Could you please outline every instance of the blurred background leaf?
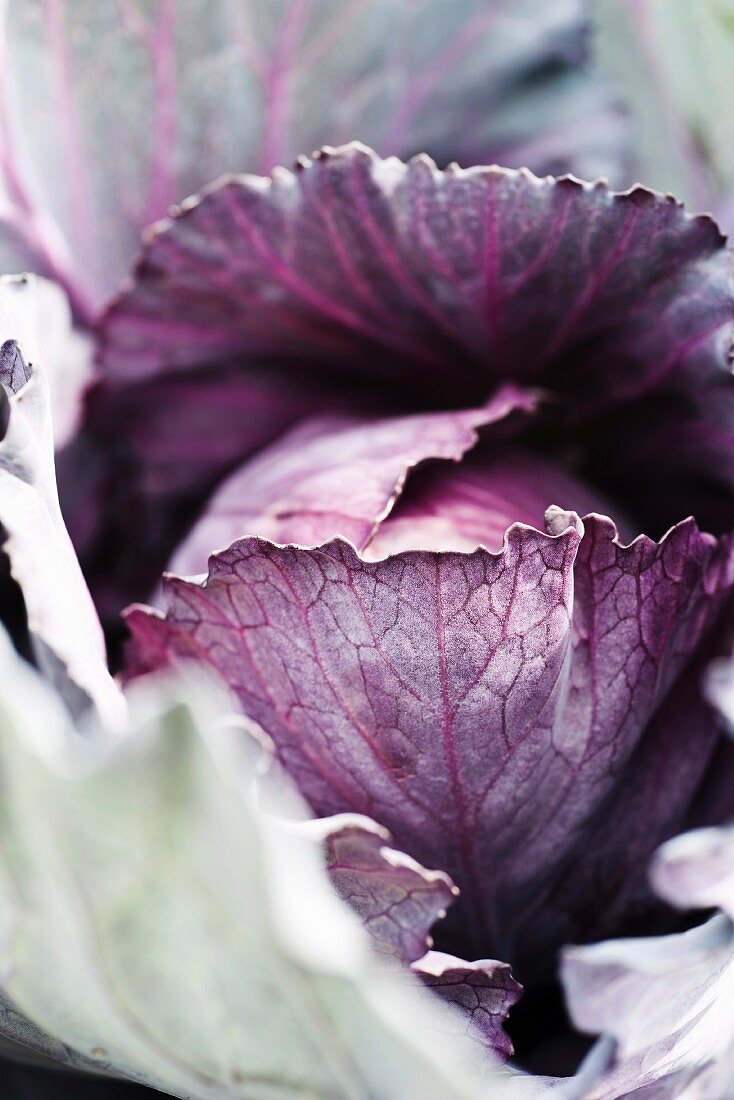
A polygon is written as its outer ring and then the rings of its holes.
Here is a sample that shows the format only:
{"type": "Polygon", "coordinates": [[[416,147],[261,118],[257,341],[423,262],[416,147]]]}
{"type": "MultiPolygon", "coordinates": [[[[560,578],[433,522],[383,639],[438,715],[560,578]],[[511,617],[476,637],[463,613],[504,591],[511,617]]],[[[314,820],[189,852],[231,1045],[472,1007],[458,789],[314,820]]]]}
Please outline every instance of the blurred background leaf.
{"type": "Polygon", "coordinates": [[[595,51],[602,69],[608,73],[631,117],[634,166],[633,179],[660,190],[671,192],[693,210],[716,213],[724,229],[734,225],[734,0],[595,0],[595,51]]]}
{"type": "Polygon", "coordinates": [[[224,172],[266,172],[320,146],[359,139],[383,154],[432,153],[440,162],[524,164],[539,172],[573,170],[580,175],[617,175],[621,167],[622,123],[600,81],[586,69],[588,0],[0,0],[0,144],[0,270],[28,269],[54,277],[68,291],[77,317],[87,321],[129,268],[141,228],[165,214],[168,207],[224,172]]]}

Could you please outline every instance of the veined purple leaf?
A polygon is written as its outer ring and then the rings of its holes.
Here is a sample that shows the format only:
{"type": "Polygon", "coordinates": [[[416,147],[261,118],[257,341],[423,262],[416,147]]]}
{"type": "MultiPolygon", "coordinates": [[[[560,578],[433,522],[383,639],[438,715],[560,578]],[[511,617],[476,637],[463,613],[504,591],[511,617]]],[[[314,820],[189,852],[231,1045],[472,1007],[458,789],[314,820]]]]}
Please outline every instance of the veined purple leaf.
{"type": "Polygon", "coordinates": [[[448,379],[453,401],[484,399],[498,381],[531,382],[571,393],[577,417],[639,397],[662,380],[679,387],[696,371],[709,381],[725,370],[732,325],[730,266],[721,235],[710,218],[687,216],[673,200],[638,188],[619,195],[602,183],[586,184],[567,178],[556,180],[495,168],[438,171],[426,156],[404,164],[355,144],[304,158],[293,172],[278,168],[271,179],[236,176],[214,185],[150,233],[134,285],[113,304],[104,321],[102,363],[109,381],[134,381],[235,355],[321,364],[338,384],[382,380],[424,402],[432,395],[445,399],[448,379]]]}
{"type": "Polygon", "coordinates": [[[541,386],[560,396],[560,419],[580,430],[586,462],[603,484],[624,485],[662,530],[690,510],[704,523],[714,508],[710,497],[732,485],[730,411],[734,401],[730,359],[734,324],[731,258],[713,221],[688,215],[671,199],[637,188],[625,194],[567,179],[536,179],[526,173],[483,168],[440,172],[424,157],[405,165],[351,145],[304,161],[296,172],[277,171],[271,180],[240,176],[218,184],[150,235],[135,285],[110,308],[102,333],[102,364],[108,385],[200,367],[227,356],[238,356],[244,373],[264,357],[280,372],[328,380],[332,391],[363,403],[363,390],[414,406],[480,403],[503,379],[541,386]],[[641,469],[655,491],[640,493],[641,469]],[[606,459],[611,445],[616,452],[612,471],[606,459]]]}
{"type": "Polygon", "coordinates": [[[486,959],[470,962],[430,949],[432,942],[429,933],[432,925],[443,918],[458,892],[449,878],[441,872],[427,870],[404,854],[390,847],[390,834],[370,819],[353,815],[339,815],[306,823],[302,828],[323,842],[330,879],[340,895],[357,912],[380,953],[391,959],[408,964],[427,986],[449,1003],[461,1009],[465,1017],[465,1032],[494,1057],[504,1061],[512,1052],[512,1044],[502,1026],[510,1008],[521,996],[521,987],[513,978],[508,964],[486,959]]]}
{"type": "Polygon", "coordinates": [[[463,1011],[466,1024],[466,1034],[494,1052],[500,1058],[508,1058],[513,1052],[512,1043],[502,1026],[511,1007],[521,997],[522,987],[513,979],[509,965],[493,960],[479,960],[470,963],[442,952],[430,951],[420,960],[413,964],[412,969],[425,984],[449,1003],[455,1005],[463,1011]]]}
{"type": "MultiPolygon", "coordinates": [[[[484,408],[377,419],[332,416],[307,420],[257,455],[227,480],[207,504],[204,515],[175,554],[169,570],[184,576],[204,572],[210,552],[227,546],[243,535],[256,534],[273,542],[317,545],[339,534],[361,550],[371,543],[401,495],[409,474],[420,464],[430,459],[452,460],[455,465],[478,440],[478,429],[498,425],[506,437],[510,416],[534,412],[537,398],[507,385],[484,408]]],[[[540,506],[538,519],[547,505],[547,501],[540,506]]]]}
{"type": "Polygon", "coordinates": [[[367,817],[345,814],[312,821],[302,827],[323,844],[326,855],[326,866],[332,883],[339,894],[358,914],[381,955],[409,964],[421,959],[432,945],[429,929],[446,915],[447,909],[459,892],[445,873],[426,869],[409,857],[392,847],[389,832],[367,817]]]}
{"type": "Polygon", "coordinates": [[[623,547],[611,522],[593,514],[584,521],[551,509],[551,536],[518,524],[508,530],[502,554],[408,552],[368,563],[340,540],[313,550],[277,547],[257,538],[244,539],[210,560],[209,578],[201,585],[170,576],[164,581],[165,614],[134,607],[126,618],[133,635],[131,673],[197,659],[221,674],[245,712],[270,734],[282,762],[319,815],[350,811],[370,816],[389,829],[399,847],[424,864],[446,870],[460,888],[464,935],[473,950],[525,965],[524,979],[554,947],[576,935],[592,936],[613,914],[616,924],[650,906],[650,893],[639,871],[656,846],[684,824],[718,745],[719,733],[698,692],[693,653],[706,651],[734,583],[731,543],[700,534],[692,520],[680,524],[658,544],[643,536],[623,547]],[[641,799],[643,786],[649,799],[640,817],[616,818],[609,808],[641,799]]]}
{"type": "MultiPolygon", "coordinates": [[[[439,171],[423,156],[406,165],[354,145],[303,160],[295,171],[277,170],[271,179],[238,176],[215,186],[151,232],[133,284],[108,311],[100,333],[103,380],[89,405],[88,428],[64,468],[63,484],[75,495],[79,469],[103,465],[104,499],[120,502],[107,513],[136,516],[136,559],[150,567],[145,583],[136,575],[112,521],[94,522],[94,506],[65,507],[89,575],[96,579],[98,559],[116,557],[116,587],[131,593],[153,590],[158,572],[184,534],[180,517],[199,510],[218,479],[236,469],[263,441],[257,415],[238,417],[239,429],[203,432],[181,428],[177,393],[218,388],[221,370],[248,402],[250,386],[308,397],[313,411],[371,415],[482,404],[503,380],[541,386],[551,395],[545,413],[557,445],[577,453],[579,475],[628,503],[640,527],[658,535],[689,513],[716,531],[730,529],[733,468],[727,410],[734,404],[730,357],[734,316],[730,254],[711,219],[687,216],[673,200],[641,189],[616,195],[604,185],[547,179],[496,168],[439,171]],[[166,465],[155,462],[158,438],[171,442],[166,465]]],[[[282,420],[269,437],[290,424],[300,411],[276,396],[282,420]]]]}
{"type": "Polygon", "coordinates": [[[26,362],[16,339],[7,339],[0,347],[0,378],[6,391],[13,394],[17,393],[31,378],[31,368],[26,362]]]}
{"type": "Polygon", "coordinates": [[[576,169],[581,175],[614,174],[620,166],[621,124],[596,77],[584,71],[587,4],[579,0],[421,0],[256,0],[245,5],[236,0],[19,0],[3,6],[0,63],[0,254],[3,270],[35,269],[59,281],[70,293],[78,316],[88,319],[129,267],[141,228],[165,214],[168,207],[225,171],[265,171],[325,144],[361,137],[383,152],[404,155],[427,149],[445,161],[523,163],[542,171],[576,169]]]}

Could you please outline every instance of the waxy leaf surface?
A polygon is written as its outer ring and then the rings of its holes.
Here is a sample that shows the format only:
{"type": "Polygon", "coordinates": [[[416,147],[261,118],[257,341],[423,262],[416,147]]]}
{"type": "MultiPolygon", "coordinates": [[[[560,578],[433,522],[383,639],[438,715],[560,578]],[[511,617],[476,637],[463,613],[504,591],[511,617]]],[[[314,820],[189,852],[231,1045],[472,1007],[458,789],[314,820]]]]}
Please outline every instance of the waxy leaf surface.
{"type": "Polygon", "coordinates": [[[207,683],[151,686],[130,702],[131,725],[124,736],[70,744],[68,716],[46,684],[4,644],[1,651],[0,726],[3,814],[0,830],[0,993],[68,1051],[67,1062],[94,1066],[190,1100],[326,1096],[339,1100],[403,1098],[414,1087],[422,1097],[465,1100],[478,1095],[459,1041],[437,1044],[431,1028],[447,1028],[441,1005],[408,976],[384,971],[370,955],[368,936],[331,891],[315,845],[257,808],[252,794],[253,766],[242,728],[228,728],[207,683]]]}
{"type": "Polygon", "coordinates": [[[318,814],[359,811],[389,828],[397,846],[427,866],[448,872],[462,893],[458,906],[472,950],[533,968],[564,940],[623,922],[627,914],[651,903],[643,869],[654,848],[684,823],[719,745],[719,729],[697,691],[699,669],[691,659],[710,644],[734,582],[730,544],[701,534],[688,520],[658,544],[642,537],[625,548],[608,520],[592,515],[583,520],[551,509],[552,536],[519,524],[509,529],[502,554],[408,552],[368,563],[340,540],[312,550],[275,546],[257,538],[244,539],[210,560],[209,578],[200,584],[169,576],[164,583],[165,613],[134,607],[126,617],[133,636],[130,673],[197,660],[222,676],[243,710],[272,737],[280,760],[318,814]]]}

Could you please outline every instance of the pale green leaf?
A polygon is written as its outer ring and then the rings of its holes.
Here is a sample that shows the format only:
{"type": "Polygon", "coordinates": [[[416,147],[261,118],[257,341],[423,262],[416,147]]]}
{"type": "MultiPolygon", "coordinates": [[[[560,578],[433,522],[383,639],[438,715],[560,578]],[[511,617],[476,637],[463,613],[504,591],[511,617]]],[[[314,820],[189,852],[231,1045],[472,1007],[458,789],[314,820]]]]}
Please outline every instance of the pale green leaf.
{"type": "Polygon", "coordinates": [[[131,701],[132,726],[122,738],[72,741],[65,712],[33,671],[22,665],[5,643],[0,664],[0,796],[0,969],[3,994],[81,1064],[93,1064],[182,1097],[263,1100],[459,1100],[504,1094],[506,1076],[479,1084],[470,1078],[464,1048],[448,1035],[438,1005],[405,978],[383,971],[370,954],[365,932],[329,888],[317,845],[256,808],[251,792],[252,764],[244,732],[217,721],[204,684],[184,701],[179,688],[145,687],[131,701]]]}
{"type": "Polygon", "coordinates": [[[694,210],[715,212],[726,229],[734,220],[734,0],[595,0],[596,25],[595,44],[599,61],[611,76],[631,115],[634,128],[635,174],[644,184],[676,195],[694,210]]]}
{"type": "MultiPolygon", "coordinates": [[[[46,373],[29,358],[47,350],[49,332],[53,334],[58,287],[27,277],[0,280],[0,374],[7,427],[0,443],[0,524],[6,536],[3,547],[10,561],[11,572],[23,592],[30,631],[39,665],[65,696],[74,713],[81,713],[91,701],[108,722],[121,720],[124,708],[122,699],[107,670],[104,640],[96,612],[61,515],[55,477],[52,403],[46,373]]],[[[52,369],[56,369],[55,386],[63,388],[67,381],[52,353],[52,369]]]]}

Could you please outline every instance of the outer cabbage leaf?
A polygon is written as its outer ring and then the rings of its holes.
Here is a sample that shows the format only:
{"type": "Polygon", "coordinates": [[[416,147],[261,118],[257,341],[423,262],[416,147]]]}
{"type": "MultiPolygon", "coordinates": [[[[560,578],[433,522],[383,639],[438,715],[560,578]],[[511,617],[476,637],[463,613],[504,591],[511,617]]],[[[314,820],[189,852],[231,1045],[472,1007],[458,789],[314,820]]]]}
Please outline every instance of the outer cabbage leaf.
{"type": "Polygon", "coordinates": [[[467,1098],[478,1094],[461,1065],[461,1047],[431,1044],[432,1018],[441,1026],[442,1014],[409,984],[371,963],[363,932],[329,889],[315,846],[255,807],[251,791],[252,761],[242,733],[213,718],[220,711],[203,682],[190,690],[157,687],[130,701],[133,722],[128,736],[101,749],[90,741],[69,752],[68,720],[49,688],[5,646],[0,701],[3,813],[0,829],[1,960],[3,994],[80,1059],[186,1098],[263,1097],[404,1098],[413,1088],[419,1096],[467,1098]]]}
{"type": "MultiPolygon", "coordinates": [[[[614,1063],[599,1078],[589,1095],[592,1100],[615,1100],[641,1088],[662,1099],[682,1096],[731,1098],[734,1094],[734,1031],[730,1008],[734,982],[734,825],[701,829],[673,838],[656,853],[651,866],[651,880],[659,895],[678,908],[703,911],[718,907],[723,911],[681,935],[610,942],[565,950],[562,974],[572,1018],[581,1030],[611,1034],[616,1044],[614,1063]]],[[[716,662],[706,675],[708,695],[727,721],[731,722],[734,679],[734,665],[730,658],[716,662]]]]}
{"type": "MultiPolygon", "coordinates": [[[[39,665],[57,686],[74,712],[79,714],[91,701],[108,722],[121,719],[124,708],[122,698],[107,670],[104,640],[100,624],[61,515],[55,480],[51,402],[46,378],[38,366],[30,366],[13,334],[21,335],[23,328],[3,331],[0,352],[0,381],[5,423],[4,436],[0,442],[0,522],[5,533],[4,549],[10,561],[11,573],[23,593],[31,638],[39,665]]],[[[0,289],[6,296],[0,306],[31,289],[23,284],[5,283],[0,289]]],[[[0,320],[12,324],[13,310],[0,310],[0,320]]]]}
{"type": "Polygon", "coordinates": [[[686,1096],[728,1098],[734,1095],[734,1027],[731,1016],[731,1003],[734,992],[734,828],[704,829],[676,838],[663,847],[652,867],[652,880],[661,895],[682,908],[709,908],[720,904],[724,912],[682,934],[658,938],[617,941],[566,950],[563,970],[565,987],[574,1023],[585,1031],[612,1033],[618,1044],[614,1064],[589,1093],[590,1100],[615,1100],[647,1086],[660,1098],[686,1096]]]}
{"type": "Polygon", "coordinates": [[[91,338],[73,327],[68,300],[59,286],[48,280],[28,274],[14,277],[0,277],[0,334],[4,340],[9,336],[19,344],[28,362],[43,364],[50,392],[51,410],[55,448],[60,448],[69,440],[78,426],[84,389],[91,380],[93,351],[91,338]]]}
{"type": "Polygon", "coordinates": [[[528,164],[540,171],[577,169],[581,175],[613,174],[619,167],[621,127],[598,81],[583,70],[587,11],[583,0],[423,0],[408,4],[396,0],[160,0],[144,4],[137,0],[4,0],[0,58],[0,254],[3,270],[30,268],[52,276],[68,289],[78,315],[88,318],[125,273],[136,250],[140,229],[165,213],[169,206],[225,171],[267,171],[327,142],[364,138],[385,153],[410,154],[427,148],[443,159],[528,164]]]}
{"type": "Polygon", "coordinates": [[[732,1039],[729,1008],[734,978],[731,924],[723,914],[690,931],[665,937],[614,941],[567,951],[564,967],[564,983],[575,1026],[593,1033],[603,1030],[612,1034],[618,1043],[614,1064],[588,1094],[589,1100],[618,1100],[646,1087],[662,1100],[686,1096],[728,1098],[732,1064],[728,1062],[728,1077],[715,1064],[727,1051],[732,1039]],[[707,1090],[704,1082],[711,1084],[718,1076],[720,1087],[707,1090]]]}
{"type": "MultiPolygon", "coordinates": [[[[311,551],[246,538],[210,559],[208,580],[199,584],[168,576],[164,584],[165,613],[134,607],[126,618],[134,638],[130,672],[198,660],[222,676],[244,711],[269,733],[281,761],[318,814],[358,811],[388,827],[398,846],[425,865],[446,870],[462,891],[458,907],[468,953],[491,953],[514,964],[523,983],[551,961],[553,948],[579,934],[590,936],[649,910],[651,901],[643,870],[655,846],[684,825],[720,743],[718,729],[698,691],[698,661],[705,659],[734,583],[731,544],[700,534],[692,521],[683,522],[658,544],[642,536],[626,547],[617,541],[612,523],[598,516],[578,518],[551,510],[551,536],[518,524],[508,530],[502,554],[408,552],[370,563],[339,539],[311,551]]],[[[732,772],[720,770],[724,792],[732,772]]]]}

